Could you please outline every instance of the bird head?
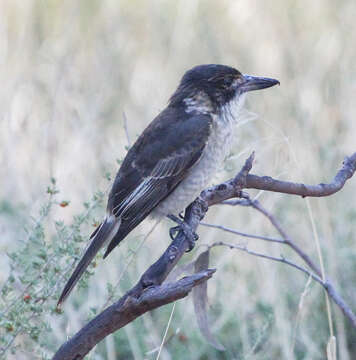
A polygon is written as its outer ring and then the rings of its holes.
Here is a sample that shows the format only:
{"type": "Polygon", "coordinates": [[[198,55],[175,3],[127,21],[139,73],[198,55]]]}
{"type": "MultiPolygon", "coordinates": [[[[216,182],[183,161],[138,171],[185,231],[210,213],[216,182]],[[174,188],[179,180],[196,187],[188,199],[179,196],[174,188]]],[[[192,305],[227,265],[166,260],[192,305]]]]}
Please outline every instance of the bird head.
{"type": "Polygon", "coordinates": [[[183,77],[178,88],[170,100],[171,105],[178,105],[183,102],[187,103],[187,98],[192,103],[197,103],[196,99],[198,99],[211,102],[211,107],[215,110],[237,99],[242,95],[249,91],[258,90],[270,87],[280,83],[279,81],[271,78],[259,77],[243,74],[234,68],[223,65],[210,64],[206,65],[199,65],[186,72],[183,77]]]}

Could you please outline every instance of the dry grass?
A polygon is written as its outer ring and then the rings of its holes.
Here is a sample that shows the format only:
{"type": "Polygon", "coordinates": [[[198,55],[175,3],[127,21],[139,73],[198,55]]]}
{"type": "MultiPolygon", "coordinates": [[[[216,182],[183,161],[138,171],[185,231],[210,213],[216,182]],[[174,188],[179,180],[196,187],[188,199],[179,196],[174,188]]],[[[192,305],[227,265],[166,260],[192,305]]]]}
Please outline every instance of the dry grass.
{"type": "MultiPolygon", "coordinates": [[[[50,175],[56,177],[64,199],[72,201],[68,208],[58,208],[53,218],[69,221],[93,192],[108,186],[102,174],[116,171],[116,160],[126,155],[123,111],[127,115],[129,132],[132,140],[164,106],[185,70],[199,63],[220,63],[232,65],[244,72],[278,78],[282,86],[249,96],[248,108],[259,117],[238,128],[233,156],[220,176],[226,178],[238,170],[249,151],[256,150],[255,173],[313,183],[330,180],[345,155],[355,152],[356,28],[356,1],[345,1],[256,1],[68,1],[2,0],[0,7],[0,150],[0,206],[1,252],[15,248],[23,235],[22,227],[40,204],[50,175]]],[[[228,350],[220,354],[205,343],[193,322],[193,307],[189,299],[177,303],[160,359],[325,359],[329,333],[325,300],[321,289],[293,269],[225,249],[216,249],[211,264],[219,270],[209,284],[210,312],[213,331],[228,350]]],[[[347,300],[355,309],[356,257],[354,194],[356,190],[356,179],[352,179],[341,192],[330,198],[309,200],[327,272],[347,300]]],[[[85,322],[89,308],[104,305],[106,298],[106,281],[115,284],[130,256],[128,249],[134,249],[152,225],[148,220],[105,262],[100,263],[88,289],[75,291],[67,305],[62,319],[50,318],[54,328],[48,350],[53,350],[85,322]]],[[[158,354],[144,355],[161,343],[172,305],[144,317],[99,345],[89,359],[153,359],[158,354]]],[[[276,194],[262,193],[259,199],[279,217],[291,235],[317,260],[317,255],[310,218],[305,200],[276,194]]],[[[208,221],[255,234],[275,235],[264,219],[252,210],[218,207],[209,213],[208,221]]],[[[145,268],[160,254],[167,241],[167,223],[159,226],[130,263],[120,283],[120,293],[132,285],[145,268]]],[[[338,310],[334,308],[333,317],[339,360],[351,360],[356,351],[355,335],[338,310]]],[[[277,255],[282,251],[278,245],[249,240],[249,247],[277,255]]],[[[200,242],[208,243],[221,234],[216,230],[200,228],[200,242]]],[[[1,282],[8,272],[6,255],[1,255],[1,282]]],[[[242,241],[231,235],[223,234],[229,242],[242,241]]]]}

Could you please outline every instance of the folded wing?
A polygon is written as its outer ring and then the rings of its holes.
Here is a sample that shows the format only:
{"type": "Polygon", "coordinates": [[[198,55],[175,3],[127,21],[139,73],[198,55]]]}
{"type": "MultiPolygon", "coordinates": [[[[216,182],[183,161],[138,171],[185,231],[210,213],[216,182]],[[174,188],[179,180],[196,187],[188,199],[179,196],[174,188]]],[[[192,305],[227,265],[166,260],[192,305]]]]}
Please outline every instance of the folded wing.
{"type": "Polygon", "coordinates": [[[116,245],[154,209],[158,204],[168,196],[185,177],[192,166],[198,162],[206,145],[210,132],[212,118],[208,114],[188,115],[182,109],[168,108],[154,120],[137,141],[125,159],[115,180],[114,185],[109,197],[108,210],[121,219],[121,224],[116,236],[112,240],[107,249],[104,258],[108,255],[116,245]]]}
{"type": "Polygon", "coordinates": [[[161,201],[167,197],[184,178],[191,167],[198,162],[208,139],[212,118],[207,115],[187,115],[183,109],[168,107],[149,125],[130,150],[124,160],[116,177],[111,191],[109,195],[106,218],[97,230],[92,234],[90,244],[67,283],[60,297],[58,304],[62,303],[69,294],[97,253],[105,244],[109,243],[104,258],[108,255],[119,242],[146,217],[161,201]]]}

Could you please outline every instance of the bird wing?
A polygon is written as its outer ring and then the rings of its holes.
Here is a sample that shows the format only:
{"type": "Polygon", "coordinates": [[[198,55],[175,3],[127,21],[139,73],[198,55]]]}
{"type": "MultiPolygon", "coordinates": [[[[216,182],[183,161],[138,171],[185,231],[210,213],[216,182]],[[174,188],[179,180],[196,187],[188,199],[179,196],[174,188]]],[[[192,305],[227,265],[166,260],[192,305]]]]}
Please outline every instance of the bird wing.
{"type": "Polygon", "coordinates": [[[121,223],[118,232],[111,241],[104,256],[105,258],[121,240],[135,227],[163,200],[168,196],[185,177],[189,169],[198,162],[209,138],[212,119],[210,115],[200,114],[187,114],[183,109],[173,108],[167,108],[148,127],[130,150],[125,159],[116,178],[109,197],[108,206],[108,212],[113,214],[120,219],[121,223]]]}
{"type": "Polygon", "coordinates": [[[210,131],[211,117],[207,115],[188,115],[182,110],[175,108],[167,108],[149,125],[130,150],[124,160],[116,177],[108,200],[107,217],[91,236],[91,242],[66,284],[58,301],[58,306],[65,300],[88,266],[97,253],[105,244],[109,243],[104,258],[111,252],[116,245],[152,211],[165,197],[169,195],[185,176],[188,170],[199,160],[208,138],[210,131]]]}

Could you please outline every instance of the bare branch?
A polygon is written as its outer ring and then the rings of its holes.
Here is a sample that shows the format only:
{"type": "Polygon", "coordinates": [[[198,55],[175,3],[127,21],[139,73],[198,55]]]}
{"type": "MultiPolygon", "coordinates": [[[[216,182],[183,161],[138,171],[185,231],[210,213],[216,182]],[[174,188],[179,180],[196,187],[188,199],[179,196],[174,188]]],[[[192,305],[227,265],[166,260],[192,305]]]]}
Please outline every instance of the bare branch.
{"type": "Polygon", "coordinates": [[[275,216],[274,216],[264,208],[258,200],[251,200],[251,206],[255,209],[262,213],[262,214],[268,218],[271,223],[281,235],[284,241],[284,243],[290,246],[305,262],[321,279],[323,277],[319,268],[307,254],[303,251],[296,244],[288,235],[283,229],[281,225],[275,216]]]}
{"type": "Polygon", "coordinates": [[[127,293],[118,301],[106,309],[91,321],[69,340],[61,346],[53,358],[53,360],[62,360],[83,359],[86,354],[99,342],[108,335],[121,328],[144,313],[187,296],[193,287],[209,279],[215,271],[214,269],[208,269],[184,278],[176,282],[164,284],[159,286],[153,286],[146,289],[136,297],[131,290],[127,293]]]}
{"type": "MultiPolygon", "coordinates": [[[[306,253],[302,251],[283,229],[275,217],[271,214],[256,200],[251,200],[248,195],[241,191],[245,188],[253,188],[261,190],[274,191],[303,196],[326,196],[337,192],[354,173],[356,169],[356,153],[345,160],[341,169],[330,184],[307,185],[281,181],[249,174],[254,160],[254,153],[252,153],[239,173],[233,178],[221,184],[204,190],[200,195],[185,211],[184,220],[194,233],[211,205],[222,204],[251,206],[266,216],[281,235],[283,240],[241,233],[219,226],[221,230],[232,232],[242,236],[251,237],[285,244],[289,246],[302,258],[312,271],[282,257],[274,257],[252,251],[242,246],[220,243],[216,243],[210,246],[223,245],[238,249],[250,254],[287,264],[303,272],[321,284],[356,329],[356,317],[350,308],[338,293],[330,280],[322,282],[320,270],[306,253]]],[[[90,350],[94,346],[107,335],[122,327],[145,312],[186,296],[195,285],[210,278],[215,270],[208,270],[172,283],[161,285],[171,271],[189,247],[189,239],[181,230],[159,259],[145,271],[138,283],[117,302],[105,310],[95,318],[61,347],[53,359],[82,359],[90,350]]]]}
{"type": "MultiPolygon", "coordinates": [[[[287,245],[293,249],[305,262],[321,279],[322,277],[321,271],[315,263],[286,233],[282,228],[277,219],[266,210],[262,206],[256,199],[252,203],[252,207],[264,214],[270,221],[281,235],[287,245]]],[[[349,319],[356,329],[356,316],[351,309],[336,290],[333,284],[330,279],[328,279],[322,284],[328,294],[339,307],[347,318],[349,319]]]]}
{"type": "Polygon", "coordinates": [[[232,249],[237,249],[245,252],[251,255],[275,261],[283,263],[293,267],[303,272],[319,283],[326,291],[330,297],[341,310],[347,318],[351,321],[352,325],[356,328],[356,317],[349,306],[339,294],[330,280],[323,281],[322,278],[316,275],[305,268],[283,257],[276,257],[254,251],[250,250],[244,245],[233,244],[227,243],[220,241],[221,242],[216,242],[208,246],[210,248],[217,246],[226,246],[232,249]]]}
{"type": "Polygon", "coordinates": [[[356,328],[356,316],[348,305],[344,300],[339,294],[329,279],[326,279],[324,286],[325,289],[328,294],[338,306],[342,311],[346,317],[350,320],[354,328],[356,328]]]}
{"type": "MultiPolygon", "coordinates": [[[[225,182],[207,189],[202,192],[200,197],[204,199],[209,206],[222,203],[232,205],[230,198],[243,197],[242,189],[247,188],[277,192],[302,196],[303,197],[311,196],[316,197],[328,196],[340,190],[348,179],[353,176],[356,170],[356,153],[349,157],[345,158],[343,165],[330,184],[309,185],[277,180],[267,176],[260,177],[249,173],[251,169],[254,158],[254,153],[252,153],[245,163],[243,167],[236,177],[225,182]]],[[[244,201],[239,200],[238,205],[247,205],[244,201]]]]}
{"type": "Polygon", "coordinates": [[[347,180],[353,176],[356,170],[356,152],[352,156],[346,157],[341,168],[336,175],[331,183],[327,184],[321,183],[317,185],[307,185],[300,183],[296,183],[285,181],[276,180],[271,177],[267,176],[260,177],[255,175],[249,174],[246,179],[246,184],[245,188],[250,188],[275,192],[298,195],[305,197],[320,197],[332,195],[340,190],[344,185],[347,180]]]}
{"type": "MultiPolygon", "coordinates": [[[[261,213],[268,218],[271,223],[281,235],[283,239],[282,243],[287,245],[293,249],[304,261],[313,271],[317,275],[319,279],[322,279],[321,271],[312,259],[292,240],[284,230],[278,220],[269,212],[264,208],[258,200],[252,200],[247,196],[244,197],[245,201],[243,205],[246,206],[248,202],[252,207],[261,213]]],[[[328,294],[339,307],[344,314],[351,322],[356,329],[356,316],[348,305],[345,301],[336,290],[333,284],[330,279],[325,280],[327,281],[322,281],[321,284],[325,289],[328,294]]],[[[270,260],[276,260],[275,258],[270,260]]],[[[314,281],[316,279],[313,277],[314,281]]]]}
{"type": "MultiPolygon", "coordinates": [[[[202,192],[201,197],[205,199],[209,206],[217,204],[239,205],[246,206],[250,205],[267,217],[283,238],[285,244],[291,247],[305,262],[319,278],[322,278],[320,269],[314,262],[288,235],[283,229],[275,217],[271,214],[256,200],[252,200],[242,192],[242,188],[253,188],[261,190],[272,191],[303,196],[303,197],[310,196],[318,197],[330,195],[340,190],[344,185],[347,180],[353,176],[356,170],[356,153],[349,157],[345,158],[343,165],[330,184],[308,185],[276,180],[270,177],[259,177],[248,173],[252,167],[254,156],[253,152],[250,157],[246,160],[245,165],[236,177],[202,192]],[[237,197],[243,197],[243,199],[234,199],[237,197]]],[[[328,286],[325,288],[329,295],[340,308],[356,329],[356,316],[351,309],[337,292],[332,282],[328,280],[328,286]]]]}
{"type": "Polygon", "coordinates": [[[232,233],[232,234],[244,237],[258,239],[267,241],[272,242],[281,243],[285,243],[285,241],[283,240],[270,237],[263,236],[250,234],[241,232],[224,226],[212,224],[204,222],[201,222],[200,225],[207,227],[218,229],[227,232],[232,233]]]}
{"type": "Polygon", "coordinates": [[[230,248],[231,249],[236,249],[247,253],[251,255],[283,263],[295,268],[300,271],[311,277],[313,279],[325,287],[325,285],[322,279],[318,276],[311,272],[305,268],[289,260],[282,256],[278,257],[273,256],[258,252],[248,249],[248,247],[244,245],[234,244],[228,243],[222,241],[216,242],[208,246],[210,248],[218,246],[225,246],[230,248]]]}

